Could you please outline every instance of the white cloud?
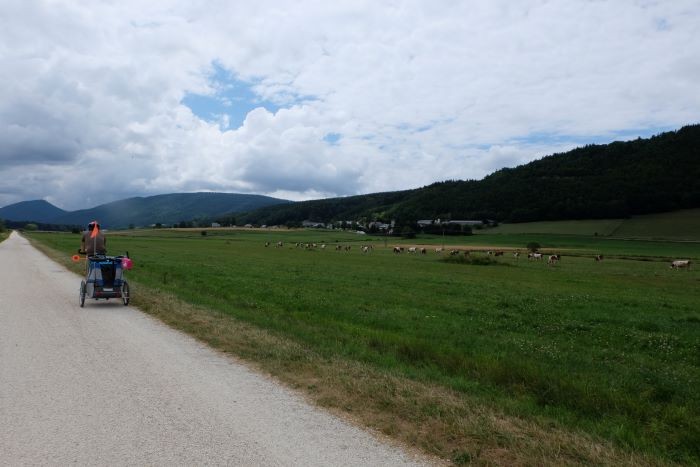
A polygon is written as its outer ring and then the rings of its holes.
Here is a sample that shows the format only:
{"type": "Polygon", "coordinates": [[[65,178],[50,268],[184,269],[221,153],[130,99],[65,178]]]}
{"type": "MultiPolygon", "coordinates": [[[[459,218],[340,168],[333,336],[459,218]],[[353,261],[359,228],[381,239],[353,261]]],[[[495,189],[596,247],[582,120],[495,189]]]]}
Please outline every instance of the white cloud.
{"type": "Polygon", "coordinates": [[[700,21],[700,8],[695,1],[543,2],[476,1],[472,2],[199,2],[167,1],[83,2],[9,0],[0,11],[0,177],[0,205],[32,198],[44,198],[71,210],[129,196],[195,190],[258,192],[297,199],[416,187],[443,179],[478,178],[502,166],[512,166],[573,146],[578,142],[676,127],[700,121],[700,64],[696,26],[700,21]],[[286,107],[273,114],[260,107],[250,112],[241,128],[226,130],[227,123],[202,121],[180,102],[187,93],[214,94],[216,83],[209,80],[215,62],[241,80],[249,80],[260,99],[286,107]],[[333,145],[323,139],[328,133],[341,135],[333,145]]]}

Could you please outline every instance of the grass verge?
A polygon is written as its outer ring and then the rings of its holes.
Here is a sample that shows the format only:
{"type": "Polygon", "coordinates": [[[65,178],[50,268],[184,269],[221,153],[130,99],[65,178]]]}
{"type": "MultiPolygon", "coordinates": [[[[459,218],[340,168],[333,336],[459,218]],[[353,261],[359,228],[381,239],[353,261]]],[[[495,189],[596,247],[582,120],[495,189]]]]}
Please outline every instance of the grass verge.
{"type": "MultiPolygon", "coordinates": [[[[564,428],[552,422],[511,416],[469,395],[440,386],[414,380],[350,359],[324,356],[295,341],[242,322],[224,313],[184,302],[164,292],[135,283],[131,285],[134,293],[133,304],[145,312],[223,352],[234,355],[292,387],[303,392],[315,403],[350,418],[357,423],[372,428],[405,444],[459,464],[502,465],[660,465],[663,461],[647,455],[628,452],[584,433],[564,428]]],[[[79,273],[80,266],[69,261],[65,254],[33,240],[33,244],[57,262],[79,273]]]]}

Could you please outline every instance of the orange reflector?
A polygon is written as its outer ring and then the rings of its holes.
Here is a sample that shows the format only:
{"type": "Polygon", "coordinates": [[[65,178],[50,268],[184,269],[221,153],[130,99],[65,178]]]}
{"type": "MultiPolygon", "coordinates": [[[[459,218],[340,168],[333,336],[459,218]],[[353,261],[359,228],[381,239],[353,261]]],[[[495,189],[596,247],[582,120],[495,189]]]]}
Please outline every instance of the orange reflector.
{"type": "Polygon", "coordinates": [[[78,255],[73,255],[72,257],[72,261],[74,262],[78,262],[80,260],[80,256],[78,255]]]}

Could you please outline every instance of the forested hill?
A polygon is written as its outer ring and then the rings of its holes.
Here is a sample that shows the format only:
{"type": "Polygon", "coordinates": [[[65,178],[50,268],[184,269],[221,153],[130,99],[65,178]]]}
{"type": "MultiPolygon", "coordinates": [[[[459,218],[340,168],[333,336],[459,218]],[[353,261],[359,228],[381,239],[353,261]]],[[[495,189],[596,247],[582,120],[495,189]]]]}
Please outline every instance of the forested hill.
{"type": "Polygon", "coordinates": [[[24,201],[0,208],[0,219],[21,220],[31,220],[37,222],[47,222],[56,217],[66,214],[68,212],[59,208],[44,200],[33,200],[31,201],[24,201]]]}
{"type": "Polygon", "coordinates": [[[645,139],[581,147],[565,153],[551,155],[521,166],[499,170],[479,181],[448,181],[413,190],[310,201],[268,207],[237,216],[238,221],[263,224],[281,224],[309,219],[314,221],[353,220],[361,218],[408,222],[420,219],[494,219],[499,221],[518,222],[544,220],[608,218],[700,207],[700,125],[693,125],[645,139]]]}

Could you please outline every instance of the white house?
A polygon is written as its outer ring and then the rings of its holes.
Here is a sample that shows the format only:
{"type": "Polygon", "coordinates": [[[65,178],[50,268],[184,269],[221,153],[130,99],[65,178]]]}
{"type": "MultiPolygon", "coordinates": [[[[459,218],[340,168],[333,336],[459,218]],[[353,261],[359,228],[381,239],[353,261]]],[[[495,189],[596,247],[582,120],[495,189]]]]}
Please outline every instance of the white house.
{"type": "Polygon", "coordinates": [[[302,222],[302,226],[306,228],[325,228],[325,224],[319,222],[315,222],[308,220],[306,220],[302,222]]]}
{"type": "Polygon", "coordinates": [[[423,227],[431,225],[448,225],[450,224],[455,225],[459,225],[476,226],[485,224],[480,220],[454,220],[442,221],[439,219],[434,220],[418,220],[417,223],[419,227],[423,227]]]}

